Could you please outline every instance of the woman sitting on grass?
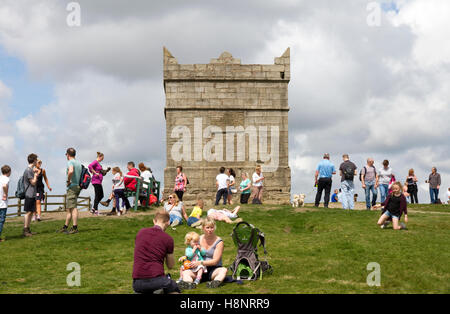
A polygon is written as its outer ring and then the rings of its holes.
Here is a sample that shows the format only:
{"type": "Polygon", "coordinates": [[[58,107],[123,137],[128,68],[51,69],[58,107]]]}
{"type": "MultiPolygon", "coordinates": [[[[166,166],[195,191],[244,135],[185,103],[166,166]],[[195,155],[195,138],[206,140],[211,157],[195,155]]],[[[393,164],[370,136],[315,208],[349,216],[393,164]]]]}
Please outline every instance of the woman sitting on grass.
{"type": "Polygon", "coordinates": [[[175,193],[169,195],[168,200],[169,201],[164,204],[164,209],[169,213],[170,217],[170,225],[173,229],[174,228],[178,225],[184,224],[183,223],[183,216],[187,221],[188,219],[183,203],[180,201],[175,193]]]}
{"type": "Polygon", "coordinates": [[[225,222],[229,224],[236,223],[237,223],[243,220],[239,218],[233,221],[232,219],[234,219],[238,217],[238,213],[240,208],[240,206],[236,206],[233,211],[226,209],[225,208],[221,210],[213,209],[209,209],[207,213],[208,218],[212,219],[213,220],[221,221],[225,222]]]}
{"type": "Polygon", "coordinates": [[[406,229],[406,225],[402,224],[399,224],[400,219],[402,214],[405,213],[405,223],[409,222],[408,221],[407,210],[407,203],[405,195],[403,193],[403,185],[399,182],[395,182],[392,186],[392,193],[388,195],[385,201],[381,204],[375,206],[376,209],[384,207],[384,211],[379,219],[377,224],[381,226],[381,228],[385,228],[389,219],[392,219],[393,227],[394,230],[406,229]]]}
{"type": "Polygon", "coordinates": [[[203,274],[201,282],[207,281],[207,288],[216,288],[220,286],[225,278],[227,273],[227,268],[222,266],[222,258],[224,247],[223,240],[215,234],[216,224],[214,220],[208,217],[202,221],[202,227],[203,235],[200,236],[200,247],[205,250],[205,261],[196,261],[192,262],[187,266],[190,268],[182,272],[183,280],[177,284],[182,289],[192,289],[196,287],[193,281],[196,279],[196,276],[190,269],[194,269],[201,265],[206,266],[206,270],[203,274]]]}
{"type": "Polygon", "coordinates": [[[187,225],[194,228],[201,225],[201,219],[202,213],[204,206],[204,202],[202,199],[198,199],[200,200],[197,200],[197,206],[194,207],[190,215],[187,220],[187,225]]]}

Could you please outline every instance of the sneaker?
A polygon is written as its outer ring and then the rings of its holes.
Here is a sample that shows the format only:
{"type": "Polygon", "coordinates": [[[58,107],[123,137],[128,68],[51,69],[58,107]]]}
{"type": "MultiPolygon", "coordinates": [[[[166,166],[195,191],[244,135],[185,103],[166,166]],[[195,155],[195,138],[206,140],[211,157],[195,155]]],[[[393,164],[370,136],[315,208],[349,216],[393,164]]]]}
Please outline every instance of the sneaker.
{"type": "Polygon", "coordinates": [[[401,229],[407,230],[407,228],[405,224],[405,223],[402,222],[400,223],[401,229]]]}
{"type": "Polygon", "coordinates": [[[32,217],[32,221],[31,219],[32,222],[36,221],[36,217],[34,214],[32,217]]]}
{"type": "Polygon", "coordinates": [[[207,288],[217,288],[223,283],[220,281],[214,280],[212,281],[211,281],[206,284],[207,288]]]}
{"type": "Polygon", "coordinates": [[[174,227],[178,226],[179,224],[179,220],[175,219],[177,220],[174,220],[170,226],[173,228],[174,227]]]}
{"type": "Polygon", "coordinates": [[[96,213],[95,209],[91,209],[90,212],[92,215],[95,215],[95,211],[96,213]]]}
{"type": "Polygon", "coordinates": [[[116,211],[114,207],[112,211],[111,209],[111,212],[107,213],[108,216],[115,215],[116,213],[116,211]]]}
{"type": "Polygon", "coordinates": [[[195,285],[199,285],[200,283],[200,279],[196,278],[198,279],[195,279],[194,283],[195,285]]]}
{"type": "Polygon", "coordinates": [[[68,232],[68,228],[63,228],[65,227],[62,228],[58,230],[57,229],[57,233],[66,233],[67,234],[68,232]]]}
{"type": "Polygon", "coordinates": [[[40,215],[37,215],[36,219],[39,223],[41,220],[41,219],[40,215]]]}
{"type": "Polygon", "coordinates": [[[66,233],[68,234],[74,234],[78,233],[78,229],[74,229],[73,227],[70,229],[71,230],[66,233]]]}
{"type": "Polygon", "coordinates": [[[117,212],[117,216],[121,216],[121,212],[123,211],[119,210],[117,212]]]}

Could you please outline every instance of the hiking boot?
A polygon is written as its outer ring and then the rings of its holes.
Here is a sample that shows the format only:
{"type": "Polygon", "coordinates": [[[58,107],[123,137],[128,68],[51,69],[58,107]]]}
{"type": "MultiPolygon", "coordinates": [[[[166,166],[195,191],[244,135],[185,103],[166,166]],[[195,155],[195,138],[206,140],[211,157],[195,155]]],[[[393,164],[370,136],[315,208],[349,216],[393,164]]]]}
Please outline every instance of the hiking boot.
{"type": "Polygon", "coordinates": [[[178,284],[179,289],[182,290],[186,290],[195,289],[196,287],[196,285],[192,282],[180,281],[178,284]]]}
{"type": "Polygon", "coordinates": [[[106,214],[108,216],[116,215],[116,211],[114,207],[113,210],[110,210],[112,211],[106,214]]]}
{"type": "Polygon", "coordinates": [[[23,231],[23,236],[26,237],[31,237],[33,234],[29,228],[24,228],[23,231]]]}
{"type": "Polygon", "coordinates": [[[105,207],[108,207],[110,203],[110,201],[102,201],[99,203],[105,207]]]}
{"type": "Polygon", "coordinates": [[[217,288],[223,283],[220,281],[214,280],[212,281],[211,281],[206,284],[207,288],[217,288]]]}

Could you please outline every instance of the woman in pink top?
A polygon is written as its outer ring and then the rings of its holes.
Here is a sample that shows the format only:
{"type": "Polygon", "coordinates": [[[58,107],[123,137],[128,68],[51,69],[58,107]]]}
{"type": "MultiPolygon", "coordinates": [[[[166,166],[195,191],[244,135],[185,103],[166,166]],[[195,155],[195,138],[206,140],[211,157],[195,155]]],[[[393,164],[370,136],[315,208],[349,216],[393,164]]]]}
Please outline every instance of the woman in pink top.
{"type": "Polygon", "coordinates": [[[174,191],[175,193],[178,197],[179,201],[182,201],[183,195],[186,190],[187,180],[187,178],[183,172],[182,174],[182,166],[178,166],[176,169],[177,171],[177,175],[175,179],[174,191]]]}
{"type": "Polygon", "coordinates": [[[92,214],[98,214],[98,204],[100,203],[104,196],[103,187],[102,188],[103,175],[104,171],[101,165],[100,164],[104,159],[104,154],[100,152],[97,152],[97,159],[92,162],[88,167],[92,175],[92,177],[91,181],[95,191],[94,205],[92,210],[91,211],[92,214]]]}

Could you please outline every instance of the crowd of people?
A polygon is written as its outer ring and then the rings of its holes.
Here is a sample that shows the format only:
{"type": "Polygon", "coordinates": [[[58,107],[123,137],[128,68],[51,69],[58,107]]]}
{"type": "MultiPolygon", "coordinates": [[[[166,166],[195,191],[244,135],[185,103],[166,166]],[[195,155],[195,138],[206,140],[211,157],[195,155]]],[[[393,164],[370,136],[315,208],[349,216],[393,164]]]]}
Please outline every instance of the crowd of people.
{"type": "MultiPolygon", "coordinates": [[[[206,217],[202,219],[205,203],[202,199],[198,199],[189,216],[182,200],[189,181],[181,166],[178,165],[173,192],[168,197],[162,209],[158,209],[154,217],[154,227],[141,229],[136,236],[133,271],[133,288],[136,293],[153,293],[159,290],[166,293],[178,293],[185,289],[194,289],[200,282],[207,281],[207,287],[215,288],[221,285],[227,278],[227,271],[222,262],[224,243],[222,239],[216,235],[216,221],[235,223],[242,221],[239,217],[240,206],[236,206],[233,210],[210,208],[207,212],[206,217]],[[187,232],[185,239],[185,254],[177,260],[183,264],[179,270],[179,279],[175,281],[164,273],[164,262],[169,269],[175,268],[174,239],[164,231],[169,227],[174,229],[185,222],[190,227],[202,230],[201,236],[195,231],[187,232]]],[[[397,180],[388,160],[384,160],[380,169],[376,169],[373,158],[367,158],[367,163],[358,174],[356,166],[345,153],[339,168],[340,188],[332,197],[332,202],[340,201],[344,209],[353,209],[356,198],[354,192],[354,178],[358,177],[365,192],[366,206],[368,210],[381,209],[382,213],[377,223],[383,229],[391,222],[395,231],[407,227],[400,220],[404,215],[404,222],[408,223],[407,202],[418,203],[417,188],[418,179],[413,169],[410,169],[403,184],[397,180]],[[382,204],[376,203],[379,192],[382,204]]],[[[104,169],[101,164],[104,159],[104,154],[97,152],[97,158],[88,166],[95,194],[93,207],[91,213],[98,216],[98,204],[108,207],[112,202],[113,208],[110,214],[123,215],[131,207],[128,199],[125,195],[125,189],[136,190],[137,177],[143,179],[145,190],[153,177],[150,169],[141,162],[136,169],[134,162],[128,162],[126,175],[117,167],[104,169]],[[112,188],[108,199],[104,202],[103,180],[108,171],[112,172],[112,188]]],[[[216,192],[215,207],[223,200],[223,205],[233,205],[233,194],[240,192],[240,204],[248,204],[250,196],[254,204],[262,204],[264,176],[261,171],[261,166],[257,166],[251,180],[246,172],[241,173],[241,181],[238,188],[235,171],[231,168],[221,167],[216,178],[216,192]]],[[[45,185],[51,191],[46,172],[36,154],[31,154],[27,157],[28,165],[23,174],[24,221],[23,236],[28,237],[33,236],[30,227],[32,219],[40,221],[41,217],[40,209],[43,199],[45,185]]],[[[76,158],[76,150],[70,147],[66,152],[67,163],[66,172],[66,220],[59,232],[70,234],[78,233],[78,219],[77,200],[82,189],[80,185],[84,168],[76,158]]],[[[333,176],[338,172],[330,160],[330,154],[324,154],[323,159],[317,167],[315,174],[315,183],[317,190],[314,206],[318,206],[325,191],[324,206],[328,208],[333,176]]],[[[0,185],[0,235],[1,235],[8,205],[9,179],[12,169],[6,165],[1,168],[0,185]]],[[[429,186],[431,203],[438,203],[441,178],[434,166],[426,182],[429,186]]],[[[145,197],[133,201],[142,203],[149,200],[145,197]]],[[[450,188],[447,196],[450,201],[450,188]]]]}
{"type": "MultiPolygon", "coordinates": [[[[216,188],[217,190],[215,203],[216,207],[223,198],[223,205],[233,205],[233,195],[239,192],[240,194],[240,204],[248,204],[250,197],[253,204],[262,204],[264,176],[261,171],[261,166],[257,165],[250,181],[248,172],[241,172],[241,181],[238,189],[236,179],[236,172],[231,168],[220,167],[219,173],[216,177],[216,188]]],[[[183,167],[178,165],[176,169],[177,173],[175,178],[175,182],[173,190],[180,202],[183,200],[183,196],[189,183],[189,181],[185,173],[182,172],[183,167]]]]}
{"type": "MultiPolygon", "coordinates": [[[[384,160],[379,170],[375,167],[373,158],[367,158],[367,164],[363,166],[358,175],[357,167],[349,158],[348,154],[342,155],[343,161],[339,166],[340,184],[340,189],[335,191],[331,198],[332,202],[341,202],[344,209],[354,209],[355,199],[358,195],[353,193],[355,189],[354,178],[358,177],[365,192],[366,209],[370,210],[374,208],[377,202],[378,193],[382,204],[392,192],[392,187],[394,183],[399,182],[396,178],[388,160],[384,160]]],[[[330,161],[330,154],[324,154],[323,159],[317,166],[315,174],[315,185],[317,189],[315,200],[315,206],[318,207],[324,192],[324,206],[328,207],[330,200],[330,196],[332,185],[332,176],[337,173],[335,167],[330,161]]],[[[409,169],[408,174],[401,185],[401,192],[409,203],[418,203],[418,179],[413,169],[409,169]]],[[[439,192],[441,185],[441,177],[434,166],[425,182],[429,184],[430,200],[431,204],[441,203],[439,196],[439,192]]]]}
{"type": "MultiPolygon", "coordinates": [[[[125,190],[136,191],[137,178],[143,179],[143,192],[141,197],[136,201],[142,204],[149,201],[146,191],[151,178],[155,179],[150,169],[143,163],[139,164],[139,170],[135,168],[134,162],[130,161],[127,165],[128,173],[124,175],[119,167],[103,169],[100,163],[104,160],[104,153],[97,152],[97,158],[88,167],[95,194],[93,208],[89,210],[93,214],[98,215],[98,205],[101,204],[107,207],[113,202],[113,208],[107,215],[118,215],[125,214],[131,206],[129,201],[125,194],[125,190]],[[104,194],[102,183],[105,175],[111,170],[113,175],[112,184],[112,190],[108,199],[103,202],[104,194]],[[122,206],[119,205],[122,199],[122,206]]],[[[18,189],[22,187],[23,195],[18,197],[24,200],[24,218],[23,237],[29,237],[35,234],[31,229],[31,221],[41,221],[41,212],[42,204],[45,199],[45,186],[52,192],[46,171],[42,166],[42,162],[36,154],[32,153],[27,156],[28,165],[19,180],[18,189]]],[[[69,234],[78,233],[78,213],[77,204],[81,189],[80,183],[84,166],[76,158],[76,149],[68,148],[65,155],[67,159],[66,172],[66,196],[65,200],[66,218],[64,226],[58,232],[69,234]],[[68,229],[71,222],[73,227],[68,229]]],[[[2,233],[8,206],[8,197],[11,167],[5,164],[1,169],[0,184],[0,237],[2,233]]],[[[1,237],[0,242],[5,241],[1,237]]]]}

